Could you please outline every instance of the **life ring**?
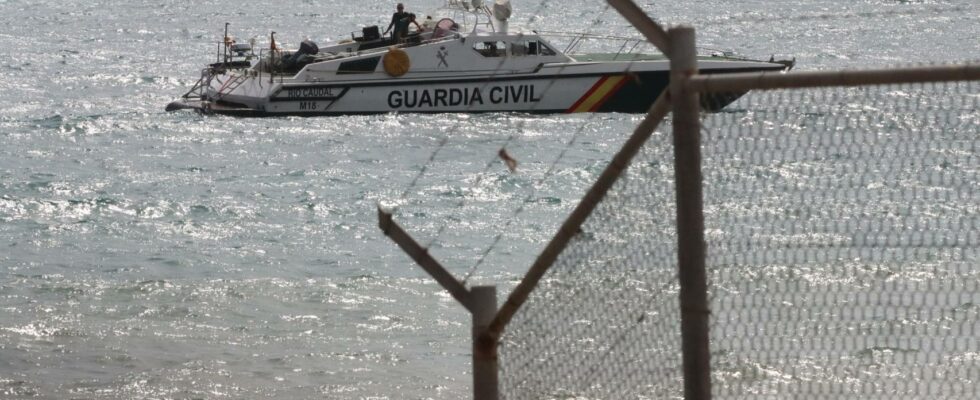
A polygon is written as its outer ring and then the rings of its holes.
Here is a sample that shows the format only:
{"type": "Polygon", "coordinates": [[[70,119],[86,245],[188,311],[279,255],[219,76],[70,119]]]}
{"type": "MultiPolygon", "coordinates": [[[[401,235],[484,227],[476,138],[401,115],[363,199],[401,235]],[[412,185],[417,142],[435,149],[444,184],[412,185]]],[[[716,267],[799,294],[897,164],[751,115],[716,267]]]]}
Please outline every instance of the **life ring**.
{"type": "Polygon", "coordinates": [[[394,77],[398,77],[407,73],[410,67],[410,61],[409,57],[405,51],[395,47],[391,47],[385,55],[382,60],[385,72],[394,77]]]}

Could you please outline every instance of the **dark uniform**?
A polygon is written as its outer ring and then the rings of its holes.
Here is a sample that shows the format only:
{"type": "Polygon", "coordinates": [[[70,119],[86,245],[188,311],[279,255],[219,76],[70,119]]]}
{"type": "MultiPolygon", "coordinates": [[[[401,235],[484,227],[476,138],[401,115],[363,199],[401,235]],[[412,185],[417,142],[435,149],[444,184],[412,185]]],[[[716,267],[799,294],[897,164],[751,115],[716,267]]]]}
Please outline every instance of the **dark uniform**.
{"type": "Polygon", "coordinates": [[[392,19],[390,25],[394,27],[392,35],[395,40],[398,41],[408,35],[409,31],[409,25],[411,21],[412,14],[403,11],[393,13],[392,19]]]}

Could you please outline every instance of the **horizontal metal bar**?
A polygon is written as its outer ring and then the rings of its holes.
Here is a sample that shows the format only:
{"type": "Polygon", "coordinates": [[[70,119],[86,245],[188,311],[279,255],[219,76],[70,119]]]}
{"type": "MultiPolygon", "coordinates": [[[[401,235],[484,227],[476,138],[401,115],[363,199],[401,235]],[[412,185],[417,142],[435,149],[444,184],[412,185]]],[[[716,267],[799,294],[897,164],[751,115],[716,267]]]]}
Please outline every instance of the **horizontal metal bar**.
{"type": "Polygon", "coordinates": [[[841,86],[855,86],[975,80],[980,79],[980,63],[966,63],[935,66],[883,69],[822,71],[780,72],[733,73],[697,75],[690,78],[686,89],[699,92],[733,92],[753,90],[765,90],[794,88],[841,86]]]}

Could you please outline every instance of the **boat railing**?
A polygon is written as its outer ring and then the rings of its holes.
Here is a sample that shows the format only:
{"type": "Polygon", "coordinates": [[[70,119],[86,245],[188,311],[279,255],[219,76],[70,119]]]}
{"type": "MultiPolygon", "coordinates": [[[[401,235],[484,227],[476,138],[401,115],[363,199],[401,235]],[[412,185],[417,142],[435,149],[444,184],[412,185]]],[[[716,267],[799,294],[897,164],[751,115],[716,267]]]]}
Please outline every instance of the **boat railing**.
{"type": "MultiPolygon", "coordinates": [[[[563,32],[535,30],[534,32],[548,37],[553,42],[561,43],[565,46],[563,52],[567,54],[579,54],[583,52],[583,48],[589,45],[594,45],[599,52],[615,54],[614,59],[637,54],[662,54],[647,39],[640,37],[605,35],[583,32],[563,32]],[[614,47],[616,52],[610,52],[614,47]]],[[[698,55],[711,56],[722,56],[735,59],[749,60],[749,58],[738,55],[732,51],[708,47],[698,47],[698,55]]]]}
{"type": "Polygon", "coordinates": [[[350,52],[322,53],[315,55],[310,61],[296,67],[291,68],[286,63],[287,58],[295,54],[295,50],[271,49],[260,50],[257,57],[259,61],[253,68],[255,74],[270,73],[269,83],[274,82],[274,77],[279,77],[280,83],[287,76],[294,76],[303,70],[305,66],[315,63],[375,55],[387,52],[392,48],[408,48],[422,45],[454,40],[458,39],[460,35],[457,31],[447,35],[436,38],[422,37],[416,41],[408,41],[401,43],[350,52]]]}
{"type": "Polygon", "coordinates": [[[488,6],[484,5],[477,7],[473,6],[472,1],[468,0],[447,0],[444,5],[428,12],[429,17],[445,18],[449,18],[456,22],[460,27],[460,31],[465,32],[474,31],[479,28],[482,28],[494,31],[492,12],[488,6]]]}
{"type": "Polygon", "coordinates": [[[210,82],[214,75],[211,67],[202,69],[201,76],[188,91],[180,97],[186,100],[201,100],[205,98],[205,88],[209,86],[210,82]]]}

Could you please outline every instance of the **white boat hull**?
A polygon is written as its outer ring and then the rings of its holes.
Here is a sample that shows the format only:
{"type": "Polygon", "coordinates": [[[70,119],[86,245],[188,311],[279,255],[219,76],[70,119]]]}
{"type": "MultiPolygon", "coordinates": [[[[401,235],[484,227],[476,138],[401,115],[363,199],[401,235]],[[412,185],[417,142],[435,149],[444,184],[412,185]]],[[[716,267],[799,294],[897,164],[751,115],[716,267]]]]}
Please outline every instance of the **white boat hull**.
{"type": "MultiPolygon", "coordinates": [[[[590,55],[586,62],[559,52],[536,33],[475,32],[468,35],[452,32],[441,36],[435,32],[425,32],[410,43],[396,43],[384,38],[333,45],[320,50],[310,43],[308,52],[272,50],[255,63],[227,61],[209,65],[197,85],[180,100],[169,105],[168,110],[193,109],[208,113],[255,116],[372,114],[393,112],[436,113],[526,112],[533,113],[613,112],[640,113],[647,110],[669,84],[669,59],[658,57],[619,60],[620,53],[601,62],[602,54],[590,55]]],[[[723,56],[705,56],[698,60],[701,73],[715,73],[783,70],[787,66],[774,62],[756,61],[723,56]]],[[[739,97],[742,93],[727,93],[705,99],[704,106],[709,110],[717,110],[739,97]]]]}
{"type": "MultiPolygon", "coordinates": [[[[251,116],[299,115],[304,116],[388,113],[392,112],[435,113],[523,112],[534,113],[615,112],[637,113],[646,111],[669,82],[667,70],[646,72],[565,74],[561,75],[503,77],[476,80],[469,78],[429,79],[411,79],[381,82],[366,81],[342,83],[297,83],[261,82],[259,78],[248,78],[252,81],[239,87],[262,86],[261,94],[248,90],[225,94],[212,90],[212,98],[218,101],[174,102],[173,107],[190,108],[209,113],[251,116]]],[[[716,96],[703,102],[708,110],[717,110],[735,100],[741,92],[716,96]]],[[[765,69],[778,70],[779,66],[769,66],[765,69]]]]}

